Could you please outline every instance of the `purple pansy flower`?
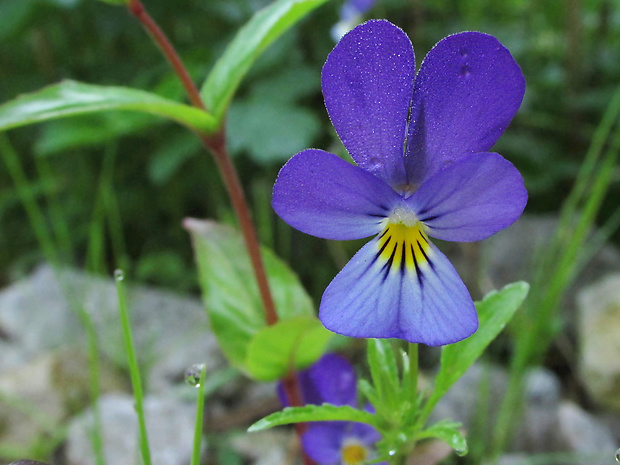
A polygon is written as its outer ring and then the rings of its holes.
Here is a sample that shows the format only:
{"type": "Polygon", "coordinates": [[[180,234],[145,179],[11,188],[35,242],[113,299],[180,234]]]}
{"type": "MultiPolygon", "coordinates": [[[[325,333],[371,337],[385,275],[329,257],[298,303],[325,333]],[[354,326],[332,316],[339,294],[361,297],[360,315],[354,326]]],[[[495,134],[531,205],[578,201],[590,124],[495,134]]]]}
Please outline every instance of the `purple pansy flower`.
{"type": "Polygon", "coordinates": [[[497,153],[488,152],[512,120],[521,103],[525,88],[524,76],[510,54],[493,36],[475,32],[458,33],[441,40],[427,55],[416,76],[413,47],[403,31],[387,21],[375,20],[362,24],[343,37],[330,54],[322,70],[322,87],[327,111],[338,134],[357,166],[348,163],[335,155],[313,148],[298,153],[283,167],[274,186],[273,206],[278,215],[292,226],[308,234],[332,240],[347,240],[376,236],[357,253],[328,286],[320,303],[319,318],[328,329],[348,336],[394,338],[437,346],[462,340],[476,331],[478,324],[476,310],[467,289],[447,258],[428,239],[466,242],[482,240],[515,222],[522,212],[528,199],[521,175],[512,164],[497,153]]]}
{"type": "MultiPolygon", "coordinates": [[[[320,465],[361,465],[374,456],[374,445],[380,438],[380,434],[371,426],[360,423],[339,421],[309,423],[307,429],[302,438],[302,444],[309,457],[320,465]]],[[[357,382],[354,370],[350,363],[341,356],[334,354],[326,354],[308,369],[299,373],[299,384],[304,403],[319,405],[323,403],[328,403],[339,406],[344,405],[356,407],[357,401],[357,382]]],[[[282,404],[286,406],[290,405],[280,383],[277,390],[282,404]]],[[[388,465],[385,461],[380,463],[384,465],[388,465]]]]}

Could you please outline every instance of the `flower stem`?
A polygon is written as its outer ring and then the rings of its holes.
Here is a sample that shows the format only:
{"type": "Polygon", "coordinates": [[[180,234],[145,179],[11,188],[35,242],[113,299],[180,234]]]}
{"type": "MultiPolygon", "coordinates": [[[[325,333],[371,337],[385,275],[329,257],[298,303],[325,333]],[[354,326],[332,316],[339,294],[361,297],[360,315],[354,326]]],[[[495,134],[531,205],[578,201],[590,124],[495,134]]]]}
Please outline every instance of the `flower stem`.
{"type": "Polygon", "coordinates": [[[181,81],[192,104],[200,109],[207,110],[201,98],[198,90],[188,73],[186,68],[173,46],[161,29],[149,14],[139,0],[130,0],[128,6],[129,10],[142,24],[150,36],[160,49],[165,57],[169,62],[181,81]]]}
{"type": "MultiPolygon", "coordinates": [[[[409,343],[408,351],[409,359],[409,385],[412,391],[412,394],[417,404],[417,398],[418,394],[417,390],[418,382],[418,359],[419,361],[418,352],[418,344],[414,343],[409,343]]],[[[417,405],[416,408],[417,411],[417,405]]]]}
{"type": "MultiPolygon", "coordinates": [[[[233,208],[238,219],[254,272],[265,311],[265,319],[268,325],[277,324],[278,318],[261,255],[259,242],[246,199],[236,170],[227,152],[225,131],[222,126],[218,132],[212,135],[199,134],[201,141],[206,149],[212,153],[214,157],[229,194],[233,208]]],[[[191,102],[195,107],[208,111],[198,91],[182,61],[170,41],[145,9],[140,0],[130,0],[128,7],[131,13],[138,19],[169,62],[181,81],[191,102]]],[[[293,370],[285,379],[283,384],[288,398],[292,406],[302,406],[303,402],[300,392],[298,377],[293,370]]],[[[305,424],[296,424],[296,431],[300,440],[306,426],[305,424]]],[[[302,451],[303,460],[305,465],[314,465],[313,461],[302,451]]]]}

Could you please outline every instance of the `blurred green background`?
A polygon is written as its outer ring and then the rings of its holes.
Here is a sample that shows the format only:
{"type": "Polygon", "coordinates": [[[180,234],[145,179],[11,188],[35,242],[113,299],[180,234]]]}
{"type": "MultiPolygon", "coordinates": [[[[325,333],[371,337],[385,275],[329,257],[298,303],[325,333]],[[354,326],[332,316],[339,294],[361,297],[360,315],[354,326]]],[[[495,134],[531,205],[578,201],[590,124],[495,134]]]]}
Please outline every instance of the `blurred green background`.
{"type": "MultiPolygon", "coordinates": [[[[226,194],[210,155],[204,152],[195,136],[182,127],[157,118],[129,113],[110,114],[67,119],[9,131],[7,143],[13,148],[25,177],[16,183],[5,156],[0,165],[0,287],[25,274],[45,256],[18,194],[35,199],[45,213],[44,224],[52,232],[53,248],[61,262],[109,275],[115,267],[124,267],[133,279],[185,292],[199,292],[188,234],[180,226],[185,216],[234,221],[226,194]]],[[[522,170],[530,193],[529,212],[557,211],[574,178],[602,114],[620,80],[620,5],[613,0],[567,0],[560,3],[520,0],[378,0],[365,18],[386,18],[403,28],[413,40],[418,64],[433,44],[450,33],[475,29],[495,35],[510,50],[524,71],[528,85],[525,101],[513,124],[495,148],[522,170]]],[[[333,276],[359,246],[356,242],[342,243],[326,243],[293,230],[275,217],[270,208],[271,187],[281,165],[296,152],[310,146],[338,152],[342,150],[324,109],[320,89],[320,68],[335,42],[329,31],[338,20],[342,1],[332,0],[302,21],[267,50],[245,80],[229,111],[228,124],[229,145],[252,205],[261,241],[275,249],[301,276],[316,302],[333,276]]],[[[97,84],[131,86],[183,100],[180,84],[138,23],[123,9],[91,0],[0,0],[0,103],[66,78],[97,84]]],[[[267,0],[145,0],[145,4],[178,49],[198,85],[235,33],[267,0]]],[[[616,182],[599,220],[603,221],[617,207],[618,187],[616,182]]]]}

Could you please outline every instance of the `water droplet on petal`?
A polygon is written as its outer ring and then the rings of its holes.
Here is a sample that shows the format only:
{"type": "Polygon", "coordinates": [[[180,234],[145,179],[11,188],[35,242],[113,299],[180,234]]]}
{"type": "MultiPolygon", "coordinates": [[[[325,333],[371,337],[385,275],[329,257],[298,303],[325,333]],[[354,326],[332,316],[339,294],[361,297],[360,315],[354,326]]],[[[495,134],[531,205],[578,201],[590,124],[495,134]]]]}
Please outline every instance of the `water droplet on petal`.
{"type": "Polygon", "coordinates": [[[620,463],[620,448],[618,449],[617,449],[615,453],[615,457],[616,461],[620,463]]]}
{"type": "Polygon", "coordinates": [[[464,65],[461,67],[460,76],[464,77],[468,77],[471,73],[469,66],[465,65],[464,65]]]}
{"type": "Polygon", "coordinates": [[[462,57],[467,57],[468,55],[468,50],[464,48],[461,48],[460,47],[459,52],[462,57]]]}
{"type": "Polygon", "coordinates": [[[200,378],[201,372],[204,366],[203,364],[193,364],[185,373],[185,382],[189,385],[197,388],[200,387],[200,378]]]}
{"type": "Polygon", "coordinates": [[[114,276],[115,280],[120,281],[122,281],[124,278],[124,272],[120,269],[118,269],[114,271],[114,276]]]}
{"type": "Polygon", "coordinates": [[[381,169],[383,167],[383,163],[382,163],[380,158],[376,157],[370,157],[369,160],[369,169],[373,171],[381,169]]]}

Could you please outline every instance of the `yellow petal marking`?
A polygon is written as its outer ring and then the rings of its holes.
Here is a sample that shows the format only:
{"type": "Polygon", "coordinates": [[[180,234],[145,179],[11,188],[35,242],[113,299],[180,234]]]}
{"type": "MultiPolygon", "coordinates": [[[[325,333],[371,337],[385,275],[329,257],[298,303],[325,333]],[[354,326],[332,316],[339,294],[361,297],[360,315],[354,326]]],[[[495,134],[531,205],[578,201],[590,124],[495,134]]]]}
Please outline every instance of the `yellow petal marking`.
{"type": "Polygon", "coordinates": [[[417,223],[412,226],[408,226],[402,223],[393,223],[389,222],[386,227],[378,242],[378,256],[384,261],[389,262],[391,268],[396,268],[401,267],[404,259],[404,265],[409,269],[415,268],[417,271],[421,265],[428,263],[430,245],[427,237],[422,228],[421,224],[417,223]]]}

